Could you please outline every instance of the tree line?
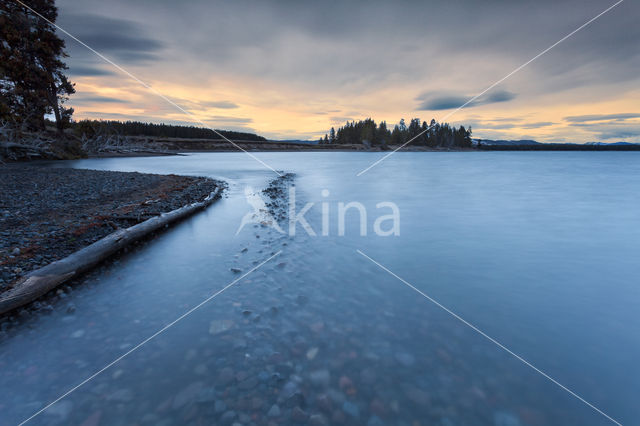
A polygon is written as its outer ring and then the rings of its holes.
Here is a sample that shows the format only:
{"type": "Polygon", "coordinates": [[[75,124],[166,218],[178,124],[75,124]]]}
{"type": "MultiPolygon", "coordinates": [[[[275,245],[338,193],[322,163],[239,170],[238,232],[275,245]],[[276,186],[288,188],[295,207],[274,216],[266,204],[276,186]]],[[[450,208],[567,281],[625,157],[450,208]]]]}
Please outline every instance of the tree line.
{"type": "Polygon", "coordinates": [[[260,141],[260,142],[268,140],[263,137],[253,133],[224,130],[214,130],[202,127],[149,123],[134,121],[98,120],[90,120],[86,119],[70,123],[70,126],[77,136],[81,136],[92,137],[97,134],[115,134],[123,136],[144,136],[162,138],[216,139],[222,139],[219,134],[232,140],[260,141]]]}
{"type": "Polygon", "coordinates": [[[70,119],[74,109],[63,106],[68,97],[75,92],[74,86],[65,75],[67,67],[62,59],[67,56],[64,41],[57,36],[53,24],[57,17],[57,9],[53,0],[30,0],[25,2],[42,16],[37,15],[18,1],[1,0],[0,8],[0,120],[22,130],[45,130],[45,115],[53,114],[57,129],[61,132],[70,119]]]}
{"type": "Polygon", "coordinates": [[[396,146],[405,144],[435,148],[472,148],[471,128],[466,129],[463,125],[457,128],[445,123],[438,123],[433,118],[429,124],[417,118],[412,119],[407,127],[404,118],[390,130],[386,122],[382,120],[378,125],[371,117],[364,120],[348,122],[337,130],[332,127],[329,133],[319,140],[319,144],[363,144],[371,146],[378,146],[384,149],[390,146],[396,146]]]}

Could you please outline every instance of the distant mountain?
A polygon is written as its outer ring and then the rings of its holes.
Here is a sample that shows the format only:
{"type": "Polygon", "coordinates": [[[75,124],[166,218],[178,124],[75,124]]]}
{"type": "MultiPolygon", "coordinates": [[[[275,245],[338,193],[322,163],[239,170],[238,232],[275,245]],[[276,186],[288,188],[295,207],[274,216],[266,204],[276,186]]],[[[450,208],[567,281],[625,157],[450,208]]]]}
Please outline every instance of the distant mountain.
{"type": "Polygon", "coordinates": [[[473,139],[474,146],[480,143],[486,145],[509,146],[534,145],[538,145],[542,143],[532,140],[500,140],[478,139],[473,139]]]}
{"type": "Polygon", "coordinates": [[[313,144],[317,144],[318,141],[316,140],[304,140],[290,139],[288,140],[269,140],[269,142],[273,142],[278,143],[278,142],[283,143],[294,143],[313,144]]]}
{"type": "Polygon", "coordinates": [[[534,140],[500,140],[478,139],[473,140],[474,145],[477,145],[480,141],[483,145],[498,146],[520,146],[543,145],[547,145],[551,146],[558,145],[572,145],[603,146],[616,146],[639,145],[638,143],[622,142],[614,142],[610,143],[602,142],[587,142],[583,144],[571,143],[544,143],[538,142],[534,140]]]}
{"type": "Polygon", "coordinates": [[[638,143],[622,142],[614,142],[610,143],[600,142],[588,142],[584,144],[586,145],[611,146],[631,145],[639,145],[638,143]]]}

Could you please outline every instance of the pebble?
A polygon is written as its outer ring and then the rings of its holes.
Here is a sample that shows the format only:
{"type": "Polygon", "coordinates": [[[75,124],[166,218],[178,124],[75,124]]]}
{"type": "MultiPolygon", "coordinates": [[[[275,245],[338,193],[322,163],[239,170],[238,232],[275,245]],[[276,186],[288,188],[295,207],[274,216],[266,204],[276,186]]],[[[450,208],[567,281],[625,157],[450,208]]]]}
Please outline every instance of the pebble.
{"type": "Polygon", "coordinates": [[[224,367],[219,372],[217,380],[220,384],[225,386],[232,382],[235,378],[235,375],[233,371],[230,367],[224,367]]]}
{"type": "Polygon", "coordinates": [[[231,410],[227,411],[221,416],[220,421],[221,424],[232,424],[235,419],[237,415],[235,411],[231,410]]]}
{"type": "Polygon", "coordinates": [[[291,419],[295,422],[302,423],[307,421],[309,417],[308,413],[307,413],[299,407],[295,407],[292,411],[291,415],[291,419]]]}
{"type": "Polygon", "coordinates": [[[111,401],[124,402],[129,402],[133,400],[134,398],[134,392],[129,389],[123,388],[117,390],[109,395],[107,399],[111,401]]]}
{"type": "Polygon", "coordinates": [[[399,352],[395,354],[395,356],[396,360],[401,364],[406,367],[409,367],[415,364],[415,357],[412,355],[408,353],[404,352],[399,352]]]}
{"type": "Polygon", "coordinates": [[[323,415],[319,414],[314,414],[309,417],[309,425],[314,426],[324,426],[328,425],[328,423],[326,419],[323,415]]]}
{"type": "Polygon", "coordinates": [[[520,420],[513,414],[509,412],[501,411],[497,411],[494,415],[494,426],[520,426],[521,424],[520,420]]]}
{"type": "Polygon", "coordinates": [[[316,347],[312,347],[307,351],[306,356],[308,360],[313,360],[316,356],[318,353],[319,349],[316,347]]]}
{"type": "Polygon", "coordinates": [[[50,415],[59,417],[60,421],[64,421],[67,419],[73,408],[73,403],[69,400],[62,400],[55,403],[44,411],[44,413],[50,415]]]}
{"type": "Polygon", "coordinates": [[[273,404],[267,413],[267,416],[270,417],[278,417],[281,415],[281,411],[279,406],[277,404],[273,404]]]}
{"type": "Polygon", "coordinates": [[[223,320],[214,320],[210,322],[209,333],[213,335],[219,334],[231,329],[234,325],[234,320],[225,319],[223,320]]]}
{"type": "Polygon", "coordinates": [[[326,369],[321,370],[317,370],[310,373],[309,378],[312,384],[317,387],[328,387],[330,383],[330,372],[326,369]]]}
{"type": "Polygon", "coordinates": [[[358,419],[360,415],[359,409],[358,406],[348,401],[345,401],[342,406],[342,410],[348,415],[353,418],[358,419]]]}
{"type": "Polygon", "coordinates": [[[172,406],[173,409],[178,409],[182,407],[188,403],[195,400],[201,391],[203,386],[203,382],[194,382],[185,388],[175,395],[172,406]]]}
{"type": "Polygon", "coordinates": [[[239,383],[238,384],[238,388],[245,391],[255,388],[258,384],[258,379],[255,377],[251,377],[239,383]]]}
{"type": "Polygon", "coordinates": [[[217,413],[221,413],[225,411],[227,407],[226,403],[224,401],[220,400],[216,400],[214,404],[214,411],[217,413]]]}
{"type": "Polygon", "coordinates": [[[384,424],[384,423],[378,416],[374,415],[372,416],[371,416],[367,422],[367,426],[383,426],[384,424]]]}
{"type": "Polygon", "coordinates": [[[79,330],[77,330],[71,334],[71,337],[74,338],[80,338],[84,336],[85,332],[85,330],[81,329],[79,330]]]}

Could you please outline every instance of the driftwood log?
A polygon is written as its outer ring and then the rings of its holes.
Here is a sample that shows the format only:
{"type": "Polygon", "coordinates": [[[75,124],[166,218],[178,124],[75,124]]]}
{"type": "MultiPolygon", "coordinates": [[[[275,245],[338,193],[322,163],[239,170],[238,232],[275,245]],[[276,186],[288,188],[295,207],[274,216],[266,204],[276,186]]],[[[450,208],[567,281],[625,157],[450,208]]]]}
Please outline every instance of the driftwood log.
{"type": "Polygon", "coordinates": [[[75,252],[68,256],[29,273],[18,281],[12,288],[0,295],[0,314],[3,314],[29,303],[65,282],[88,270],[128,245],[171,223],[184,218],[206,207],[219,197],[220,189],[218,188],[202,201],[190,204],[147,220],[143,222],[125,229],[120,229],[88,246],[75,252]]]}

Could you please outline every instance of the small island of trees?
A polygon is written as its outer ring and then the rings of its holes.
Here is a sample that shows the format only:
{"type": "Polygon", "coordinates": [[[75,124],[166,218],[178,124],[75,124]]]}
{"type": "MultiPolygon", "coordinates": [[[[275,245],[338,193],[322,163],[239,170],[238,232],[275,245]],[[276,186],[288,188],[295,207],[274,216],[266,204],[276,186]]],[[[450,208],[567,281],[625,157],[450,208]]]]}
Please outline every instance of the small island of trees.
{"type": "Polygon", "coordinates": [[[381,121],[378,125],[373,119],[368,118],[364,120],[348,122],[337,130],[332,127],[329,133],[319,140],[319,144],[362,144],[379,147],[385,149],[389,146],[399,146],[404,144],[434,148],[471,148],[473,144],[471,138],[471,129],[461,126],[457,128],[445,123],[439,123],[432,119],[430,124],[417,118],[412,119],[407,127],[404,119],[394,126],[393,130],[389,130],[386,121],[381,121]]]}

